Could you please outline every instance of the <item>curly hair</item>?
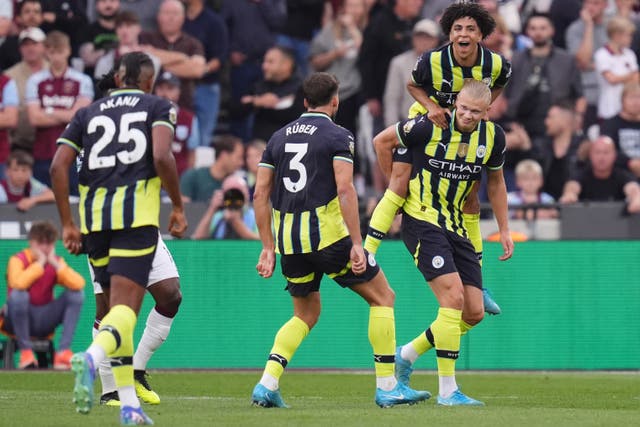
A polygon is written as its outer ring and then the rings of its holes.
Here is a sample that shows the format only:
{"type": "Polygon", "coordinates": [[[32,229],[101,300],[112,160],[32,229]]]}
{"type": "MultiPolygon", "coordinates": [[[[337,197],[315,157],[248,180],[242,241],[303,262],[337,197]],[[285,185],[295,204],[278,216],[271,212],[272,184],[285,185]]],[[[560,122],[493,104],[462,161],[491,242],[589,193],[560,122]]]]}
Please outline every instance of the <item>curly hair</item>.
{"type": "Polygon", "coordinates": [[[473,19],[477,24],[484,39],[494,31],[496,24],[494,19],[489,12],[477,3],[465,2],[458,2],[460,3],[455,3],[446,8],[440,20],[441,27],[444,34],[449,35],[455,21],[467,17],[473,19]]]}
{"type": "Polygon", "coordinates": [[[116,60],[112,69],[98,80],[97,87],[102,91],[106,91],[117,88],[115,81],[115,76],[119,71],[121,67],[124,67],[125,73],[122,79],[125,85],[131,87],[139,87],[140,83],[140,75],[143,68],[154,69],[153,61],[151,59],[148,55],[142,52],[132,52],[124,55],[116,60]]]}

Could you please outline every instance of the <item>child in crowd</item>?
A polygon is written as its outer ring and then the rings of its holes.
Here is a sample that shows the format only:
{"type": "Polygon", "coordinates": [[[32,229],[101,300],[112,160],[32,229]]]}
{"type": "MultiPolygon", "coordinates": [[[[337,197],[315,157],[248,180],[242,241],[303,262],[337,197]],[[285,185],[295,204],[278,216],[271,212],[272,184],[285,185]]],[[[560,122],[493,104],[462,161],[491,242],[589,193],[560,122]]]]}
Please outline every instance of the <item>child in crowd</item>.
{"type": "MultiPolygon", "coordinates": [[[[508,192],[508,203],[510,207],[516,206],[552,204],[556,202],[553,197],[541,190],[543,187],[543,172],[539,163],[534,160],[526,159],[518,163],[515,170],[517,191],[508,192]]],[[[526,220],[556,218],[558,215],[558,210],[550,208],[531,208],[529,209],[520,209],[512,210],[511,218],[520,219],[528,219],[526,220]]]]}
{"type": "Polygon", "coordinates": [[[18,210],[27,211],[39,203],[46,203],[54,201],[54,195],[51,189],[44,184],[33,178],[33,168],[34,160],[31,154],[20,150],[16,150],[10,154],[7,160],[7,167],[5,171],[6,178],[0,181],[0,203],[15,203],[18,210]]]}

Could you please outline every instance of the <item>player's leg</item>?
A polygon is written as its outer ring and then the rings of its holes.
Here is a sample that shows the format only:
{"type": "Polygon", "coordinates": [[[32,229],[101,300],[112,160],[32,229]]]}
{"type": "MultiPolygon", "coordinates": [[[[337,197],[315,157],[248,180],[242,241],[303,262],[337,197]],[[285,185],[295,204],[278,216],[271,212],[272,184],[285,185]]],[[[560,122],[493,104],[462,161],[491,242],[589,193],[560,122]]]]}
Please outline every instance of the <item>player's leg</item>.
{"type": "Polygon", "coordinates": [[[375,255],[381,242],[389,231],[395,217],[404,204],[411,170],[411,163],[393,161],[392,172],[388,188],[374,210],[371,217],[364,245],[364,248],[370,253],[375,255]]]}
{"type": "Polygon", "coordinates": [[[151,404],[160,404],[160,399],[157,393],[152,389],[147,380],[146,367],[151,356],[168,337],[173,321],[178,312],[182,299],[177,268],[169,251],[159,233],[157,247],[149,276],[147,289],[154,299],[156,303],[155,307],[149,312],[144,330],[135,352],[133,361],[135,385],[138,396],[143,402],[151,404]]]}
{"type": "Polygon", "coordinates": [[[178,277],[173,277],[156,283],[146,288],[152,295],[156,303],[155,307],[149,312],[144,330],[136,349],[133,359],[134,376],[137,395],[146,403],[153,404],[160,404],[160,399],[157,393],[152,389],[147,380],[146,367],[149,360],[153,354],[168,337],[174,319],[178,311],[182,298],[178,277]]]}
{"type": "MultiPolygon", "coordinates": [[[[100,402],[101,405],[114,406],[120,406],[120,402],[114,377],[111,368],[111,361],[108,357],[100,363],[97,368],[102,387],[100,402]]],[[[104,288],[93,279],[94,289],[94,294],[96,306],[96,313],[92,331],[92,335],[94,339],[98,335],[102,320],[109,310],[109,287],[104,288]]]]}
{"type": "MultiPolygon", "coordinates": [[[[483,247],[483,242],[480,227],[480,205],[478,192],[480,187],[479,183],[475,183],[467,199],[463,208],[463,214],[464,226],[467,231],[469,238],[475,249],[479,261],[482,265],[483,247]]],[[[493,299],[490,293],[487,289],[483,289],[483,297],[484,309],[488,314],[497,315],[501,313],[500,307],[493,299]]]]}
{"type": "Polygon", "coordinates": [[[321,309],[321,303],[319,290],[322,273],[315,271],[304,255],[282,255],[281,260],[282,273],[288,281],[287,288],[292,298],[294,312],[292,318],[287,321],[279,330],[276,335],[262,377],[253,390],[252,401],[254,405],[264,407],[287,407],[281,396],[279,386],[279,380],[288,364],[298,348],[316,323],[319,317],[321,309]]]}
{"type": "Polygon", "coordinates": [[[371,260],[368,265],[367,270],[377,271],[372,279],[367,282],[353,285],[351,289],[362,297],[370,305],[368,335],[374,355],[374,361],[376,377],[376,387],[375,402],[381,407],[390,407],[400,404],[414,404],[430,398],[431,394],[427,391],[416,391],[397,381],[394,375],[395,353],[395,325],[394,308],[395,295],[382,271],[375,265],[371,265],[371,260]]]}

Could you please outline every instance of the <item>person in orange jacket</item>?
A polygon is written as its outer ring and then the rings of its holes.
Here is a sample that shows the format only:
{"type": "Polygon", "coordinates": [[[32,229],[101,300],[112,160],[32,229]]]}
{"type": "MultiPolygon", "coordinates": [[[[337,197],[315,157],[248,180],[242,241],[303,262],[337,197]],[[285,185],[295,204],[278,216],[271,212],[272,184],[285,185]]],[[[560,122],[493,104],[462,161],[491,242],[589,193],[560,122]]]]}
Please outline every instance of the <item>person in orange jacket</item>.
{"type": "Polygon", "coordinates": [[[19,368],[37,367],[37,362],[32,349],[31,337],[45,337],[53,333],[58,325],[63,324],[63,330],[54,359],[54,369],[70,370],[70,361],[72,354],[70,347],[83,303],[85,279],[70,267],[66,263],[60,256],[56,255],[54,246],[58,235],[57,229],[49,222],[34,222],[28,233],[29,247],[15,254],[9,259],[7,270],[8,293],[5,317],[2,329],[6,332],[16,336],[20,353],[19,368]],[[58,298],[54,298],[54,288],[57,283],[67,288],[58,298]]]}

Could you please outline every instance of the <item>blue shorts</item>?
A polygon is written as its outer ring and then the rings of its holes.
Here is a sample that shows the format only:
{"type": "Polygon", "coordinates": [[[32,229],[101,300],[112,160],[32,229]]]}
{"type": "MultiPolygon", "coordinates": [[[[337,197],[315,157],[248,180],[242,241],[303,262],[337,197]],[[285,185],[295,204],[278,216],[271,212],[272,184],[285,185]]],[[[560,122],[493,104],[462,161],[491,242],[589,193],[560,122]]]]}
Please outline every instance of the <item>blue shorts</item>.
{"type": "Polygon", "coordinates": [[[365,272],[360,275],[355,275],[352,271],[349,263],[352,244],[350,237],[346,237],[319,251],[310,253],[285,255],[281,255],[281,266],[283,274],[287,280],[287,289],[291,296],[298,296],[303,297],[308,295],[312,292],[319,291],[321,279],[325,273],[341,286],[346,287],[370,281],[377,275],[380,269],[374,258],[365,251],[367,263],[365,272]]]}
{"type": "Polygon", "coordinates": [[[428,282],[444,274],[457,272],[460,276],[463,284],[482,289],[482,280],[481,267],[475,249],[469,240],[457,234],[425,221],[420,221],[404,213],[402,225],[402,234],[405,245],[412,255],[419,270],[428,282]]]}

